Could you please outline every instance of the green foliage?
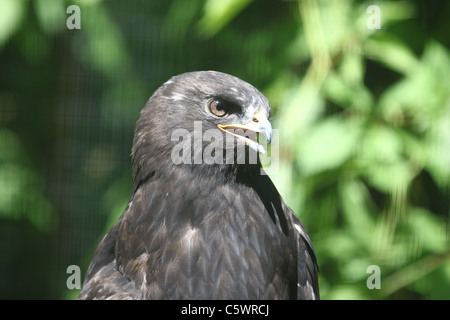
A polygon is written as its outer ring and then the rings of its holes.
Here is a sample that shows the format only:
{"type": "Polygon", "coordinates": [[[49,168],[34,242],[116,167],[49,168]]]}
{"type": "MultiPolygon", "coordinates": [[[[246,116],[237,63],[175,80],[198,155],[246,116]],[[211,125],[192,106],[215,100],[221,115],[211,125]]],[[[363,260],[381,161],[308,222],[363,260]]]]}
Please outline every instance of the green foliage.
{"type": "Polygon", "coordinates": [[[52,226],[52,206],[45,198],[42,193],[41,186],[38,180],[36,173],[30,168],[30,164],[23,160],[27,158],[19,139],[13,132],[6,130],[0,130],[0,150],[8,150],[8,152],[0,154],[0,217],[11,219],[26,219],[37,228],[47,232],[52,226]]]}
{"type": "Polygon", "coordinates": [[[252,0],[206,0],[203,7],[204,13],[201,20],[198,23],[198,31],[201,35],[209,37],[214,35],[222,29],[226,25],[239,13],[249,5],[252,0]]]}
{"type": "MultiPolygon", "coordinates": [[[[279,48],[284,59],[282,68],[272,68],[265,90],[276,111],[274,126],[280,129],[282,149],[279,173],[272,176],[288,203],[300,216],[311,233],[321,266],[321,292],[324,299],[355,299],[405,297],[436,297],[435,290],[450,298],[449,264],[448,193],[450,178],[449,136],[450,84],[449,50],[433,39],[422,39],[423,51],[417,54],[389,28],[393,25],[414,17],[416,10],[411,2],[377,2],[381,9],[383,22],[381,30],[370,30],[365,26],[367,4],[351,1],[298,1],[298,9],[301,19],[293,12],[291,17],[297,28],[297,33],[279,48]],[[367,267],[374,264],[380,266],[383,276],[381,289],[372,291],[366,288],[367,267]],[[430,183],[442,193],[443,206],[436,212],[424,207],[430,199],[426,189],[430,183]],[[366,69],[368,64],[389,70],[395,80],[378,78],[366,69]],[[432,280],[434,285],[419,289],[415,287],[418,281],[426,282],[432,280]],[[414,198],[417,187],[422,193],[424,203],[414,198]],[[296,71],[296,65],[303,64],[310,62],[301,73],[296,71]],[[433,182],[424,182],[423,177],[429,173],[433,182]],[[433,280],[437,273],[441,274],[440,283],[433,280]]],[[[222,10],[215,10],[214,15],[204,12],[203,20],[216,18],[222,10]]],[[[263,29],[259,32],[266,35],[266,43],[272,41],[267,31],[263,29]]],[[[273,26],[281,35],[281,26],[273,26]]]]}
{"type": "Polygon", "coordinates": [[[0,16],[0,46],[2,46],[16,30],[19,26],[24,14],[25,5],[25,1],[21,0],[17,1],[13,0],[4,0],[1,5],[0,16]]]}
{"type": "MultiPolygon", "coordinates": [[[[57,275],[44,280],[56,284],[46,293],[52,297],[77,297],[64,287],[67,265],[80,264],[84,273],[97,243],[122,212],[131,194],[130,152],[134,125],[139,112],[152,92],[172,75],[186,71],[212,69],[231,73],[255,85],[268,97],[274,111],[273,125],[280,133],[280,155],[278,171],[270,175],[288,205],[298,214],[313,240],[319,261],[322,299],[450,299],[450,54],[448,37],[450,5],[437,6],[425,1],[294,0],[290,1],[235,0],[116,1],[85,0],[73,1],[81,7],[82,29],[69,31],[65,25],[69,1],[33,0],[1,0],[0,5],[0,195],[0,217],[3,222],[20,221],[51,238],[52,269],[57,275]],[[370,265],[379,265],[381,272],[381,289],[369,290],[366,285],[370,265]],[[381,29],[370,29],[367,25],[369,4],[380,6],[381,29]]],[[[0,259],[0,270],[14,270],[17,264],[10,257],[19,256],[21,246],[0,243],[1,248],[7,248],[8,257],[0,259]]],[[[10,292],[13,286],[5,286],[0,291],[10,292]]]]}

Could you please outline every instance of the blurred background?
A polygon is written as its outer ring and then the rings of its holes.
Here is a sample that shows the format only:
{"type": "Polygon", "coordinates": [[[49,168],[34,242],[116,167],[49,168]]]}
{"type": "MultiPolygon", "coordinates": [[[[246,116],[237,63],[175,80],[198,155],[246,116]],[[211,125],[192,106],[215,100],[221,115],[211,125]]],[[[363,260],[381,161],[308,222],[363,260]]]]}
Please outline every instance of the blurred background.
{"type": "Polygon", "coordinates": [[[212,69],[232,74],[253,84],[269,98],[274,113],[273,126],[280,132],[280,156],[278,169],[270,175],[285,200],[301,219],[314,243],[320,267],[320,289],[322,299],[450,299],[450,1],[203,0],[148,1],[90,0],[0,0],[0,299],[75,299],[79,292],[66,287],[68,265],[80,266],[82,281],[97,244],[124,210],[132,191],[130,155],[135,124],[142,108],[154,90],[173,75],[188,71],[212,69]],[[381,288],[371,290],[366,286],[372,264],[380,268],[381,288]],[[67,9],[72,3],[79,7],[80,29],[68,28],[77,13],[67,9]]]}

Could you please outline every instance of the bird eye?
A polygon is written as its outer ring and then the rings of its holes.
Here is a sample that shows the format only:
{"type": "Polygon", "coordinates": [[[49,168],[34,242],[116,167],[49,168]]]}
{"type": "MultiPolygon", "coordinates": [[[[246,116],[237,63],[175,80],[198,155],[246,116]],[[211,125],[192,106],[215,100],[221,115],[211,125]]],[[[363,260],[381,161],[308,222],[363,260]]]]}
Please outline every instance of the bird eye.
{"type": "Polygon", "coordinates": [[[228,113],[228,109],[227,104],[223,101],[215,98],[208,101],[208,105],[207,105],[210,112],[214,115],[218,117],[222,117],[226,115],[228,113]]]}

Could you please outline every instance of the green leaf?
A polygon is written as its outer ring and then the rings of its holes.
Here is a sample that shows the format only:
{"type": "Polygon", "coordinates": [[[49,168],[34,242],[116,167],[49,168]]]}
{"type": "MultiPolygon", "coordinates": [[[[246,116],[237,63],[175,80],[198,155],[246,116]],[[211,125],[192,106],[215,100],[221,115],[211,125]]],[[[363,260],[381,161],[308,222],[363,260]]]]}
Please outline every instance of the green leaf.
{"type": "Polygon", "coordinates": [[[207,0],[204,6],[204,12],[203,16],[199,22],[197,26],[199,34],[207,38],[212,36],[219,32],[222,28],[228,24],[231,20],[248,6],[253,0],[207,0]]]}
{"type": "Polygon", "coordinates": [[[27,2],[23,0],[2,0],[0,3],[0,47],[5,43],[18,28],[21,22],[24,17],[27,2]]]}
{"type": "Polygon", "coordinates": [[[38,19],[40,25],[43,30],[47,33],[52,33],[66,28],[66,20],[68,16],[66,12],[66,5],[63,1],[43,0],[34,0],[34,7],[36,10],[36,15],[38,19]]]}
{"type": "Polygon", "coordinates": [[[424,144],[424,150],[426,151],[427,157],[425,166],[431,174],[438,185],[443,188],[450,186],[450,99],[446,106],[446,109],[440,118],[436,120],[434,125],[430,130],[425,139],[424,144]]]}
{"type": "Polygon", "coordinates": [[[407,185],[416,173],[411,166],[409,159],[404,156],[404,142],[399,134],[391,128],[383,125],[373,125],[366,131],[359,150],[359,155],[357,158],[357,162],[363,175],[367,178],[371,185],[383,192],[390,193],[395,185],[407,185]]]}
{"type": "Polygon", "coordinates": [[[438,252],[443,251],[449,248],[450,244],[447,233],[445,221],[438,218],[431,212],[425,208],[413,207],[408,211],[406,225],[408,229],[408,234],[417,240],[424,251],[431,252],[438,252]]]}
{"type": "Polygon", "coordinates": [[[344,182],[339,189],[339,193],[342,204],[343,213],[345,218],[346,224],[349,228],[348,232],[350,232],[359,243],[364,245],[368,250],[373,239],[370,235],[374,233],[375,228],[375,224],[370,212],[369,198],[368,192],[363,183],[356,180],[349,180],[351,181],[344,182]]]}
{"type": "Polygon", "coordinates": [[[367,41],[364,49],[368,57],[377,61],[378,61],[393,70],[403,74],[409,74],[419,67],[420,63],[413,53],[413,51],[402,42],[394,37],[385,35],[374,38],[367,41]]]}
{"type": "Polygon", "coordinates": [[[327,170],[334,169],[342,165],[354,154],[358,141],[358,137],[361,132],[361,128],[359,123],[350,121],[345,121],[337,117],[332,117],[317,124],[301,137],[296,151],[300,170],[306,175],[310,175],[327,170]]]}
{"type": "Polygon", "coordinates": [[[324,86],[324,91],[326,95],[331,101],[344,108],[351,108],[364,114],[368,114],[372,108],[373,104],[373,98],[371,93],[362,85],[358,83],[354,84],[346,82],[342,76],[332,71],[328,76],[324,86]]]}

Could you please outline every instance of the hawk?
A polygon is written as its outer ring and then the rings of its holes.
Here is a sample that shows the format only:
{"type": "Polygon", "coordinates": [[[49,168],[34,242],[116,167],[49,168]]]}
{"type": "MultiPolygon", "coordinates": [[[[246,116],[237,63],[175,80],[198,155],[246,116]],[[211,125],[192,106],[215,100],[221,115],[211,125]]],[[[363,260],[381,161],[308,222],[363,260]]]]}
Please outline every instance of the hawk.
{"type": "Polygon", "coordinates": [[[266,151],[255,136],[264,135],[269,144],[272,137],[272,128],[269,121],[271,110],[267,98],[250,84],[236,77],[216,71],[198,71],[174,76],[154,92],[143,109],[136,125],[132,151],[133,187],[131,198],[124,212],[99,244],[87,272],[79,299],[319,299],[318,268],[313,245],[303,226],[294,213],[285,203],[272,182],[262,169],[258,154],[266,151]]]}

